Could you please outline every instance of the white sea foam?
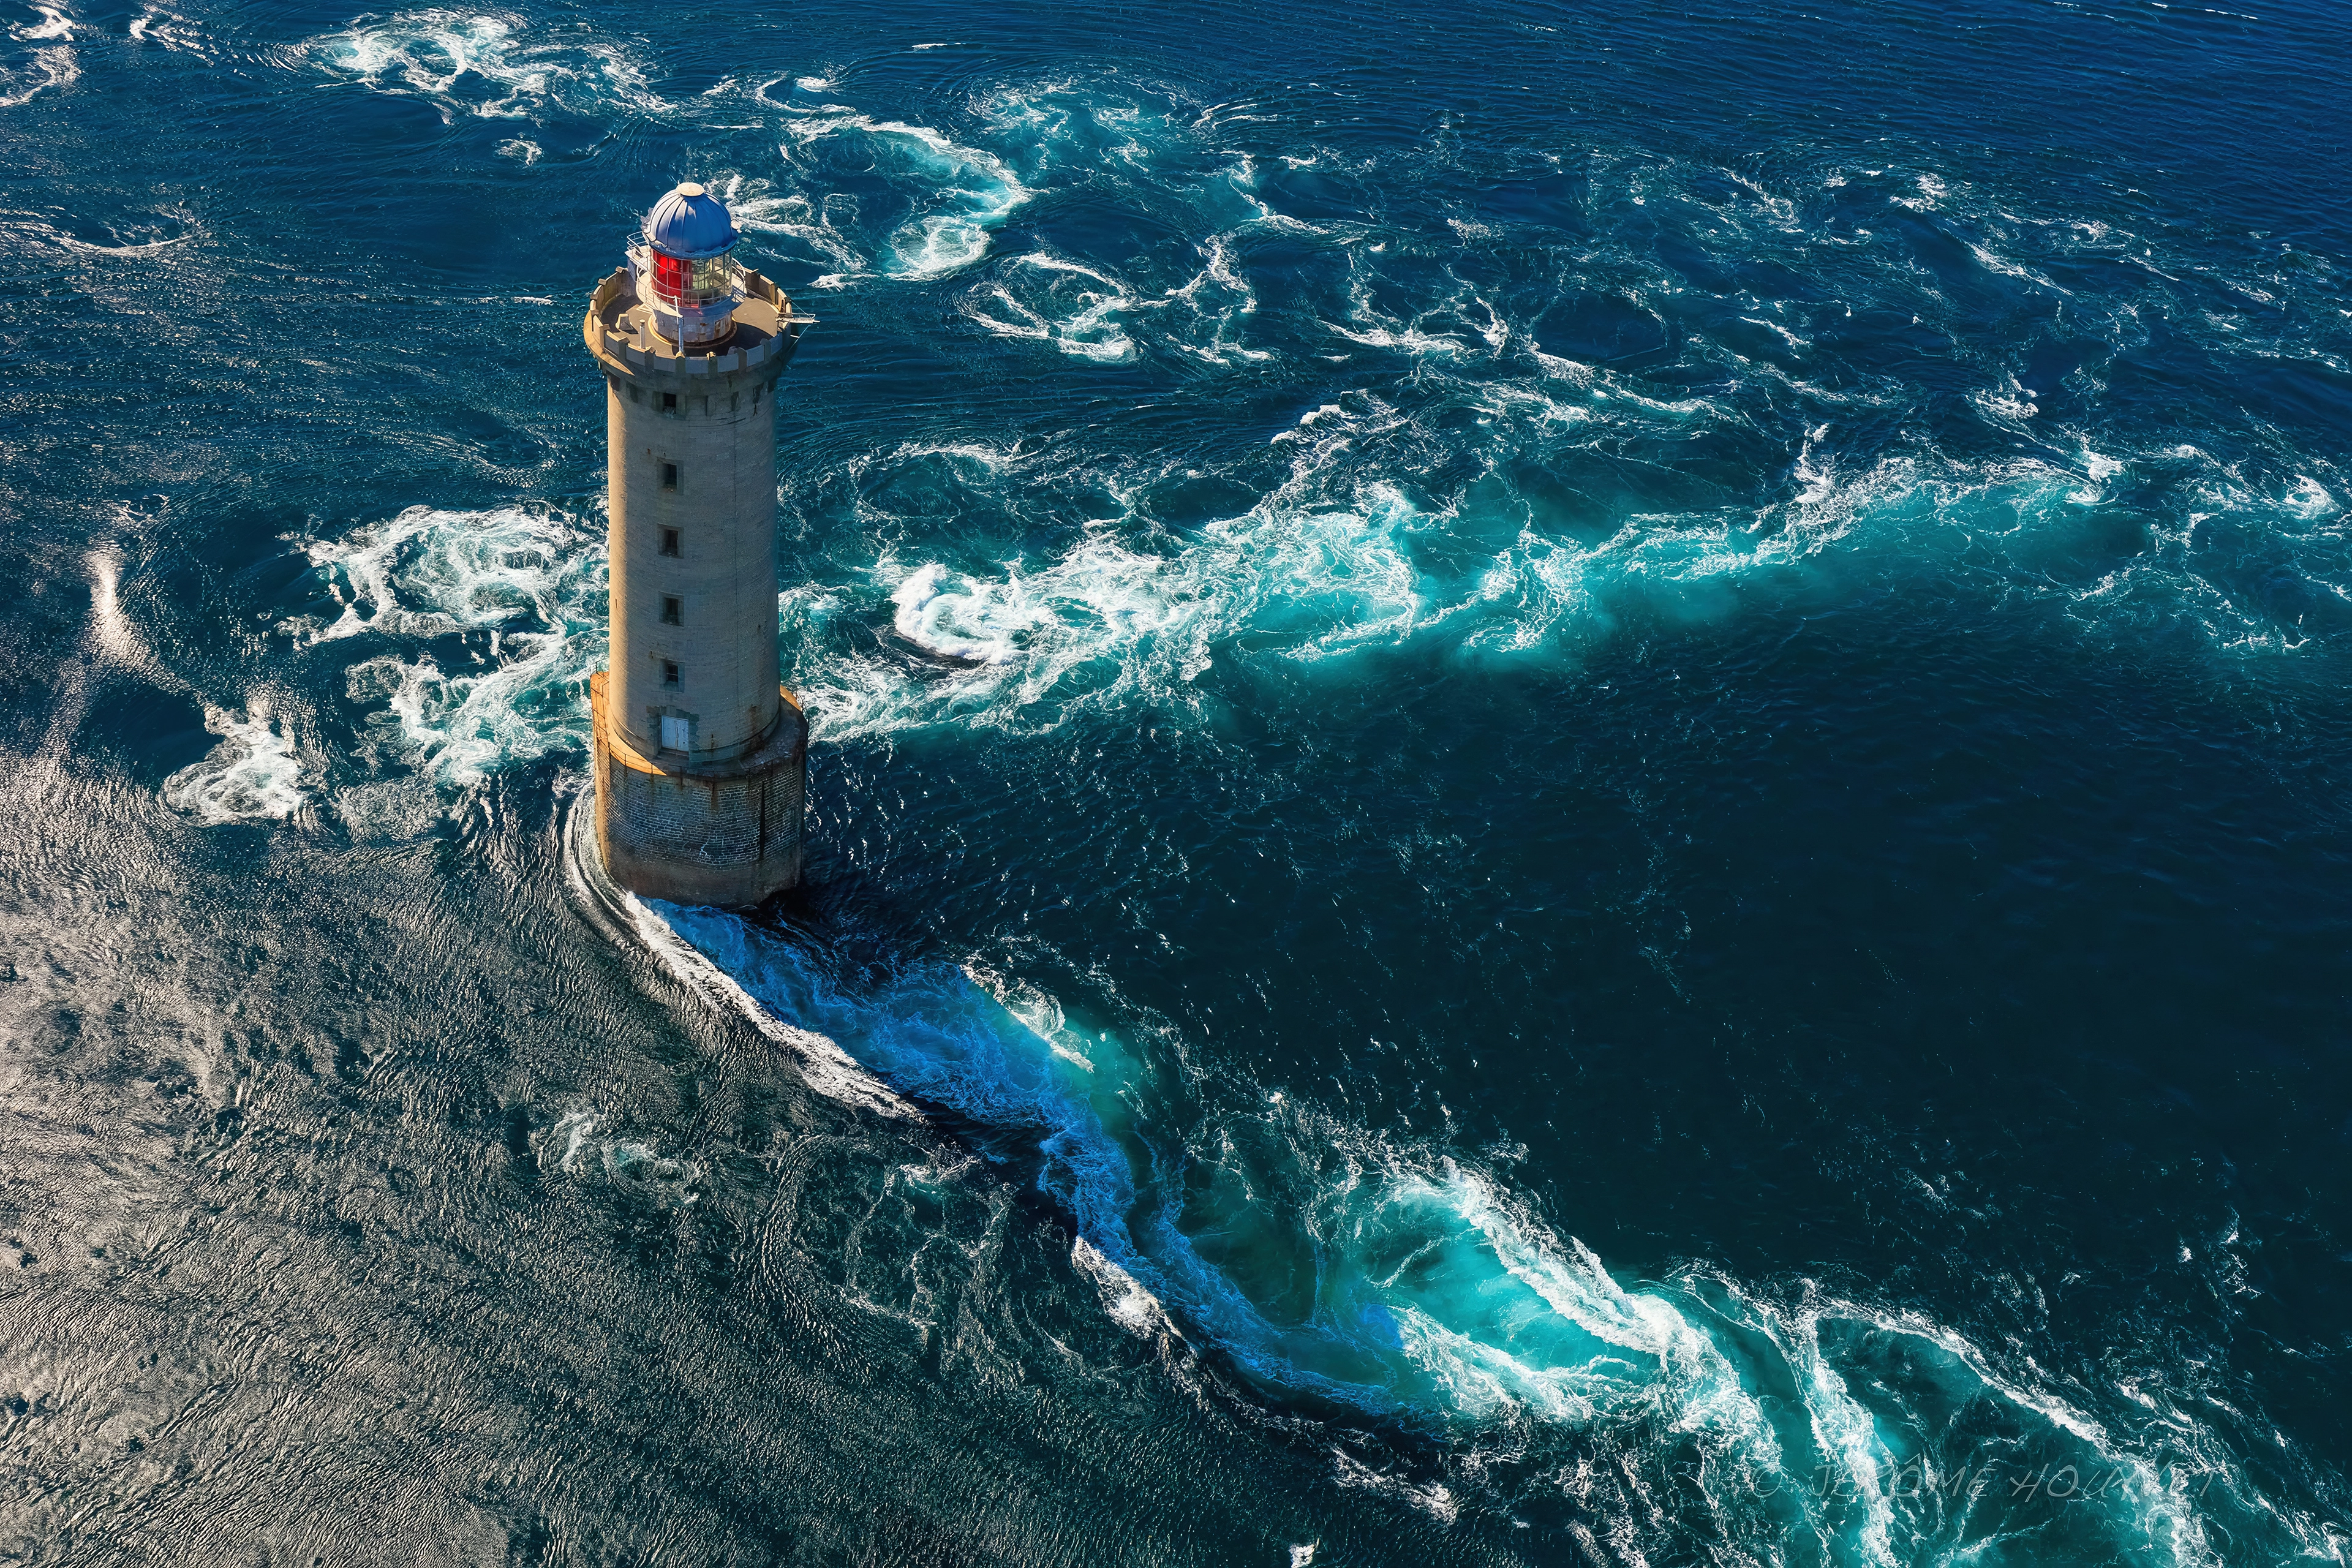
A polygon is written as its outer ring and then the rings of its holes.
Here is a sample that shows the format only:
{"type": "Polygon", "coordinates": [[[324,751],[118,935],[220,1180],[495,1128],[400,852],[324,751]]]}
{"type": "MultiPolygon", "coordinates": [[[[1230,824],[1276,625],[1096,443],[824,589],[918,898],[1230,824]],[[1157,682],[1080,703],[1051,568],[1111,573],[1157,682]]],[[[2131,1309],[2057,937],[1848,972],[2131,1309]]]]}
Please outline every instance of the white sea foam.
{"type": "Polygon", "coordinates": [[[209,56],[216,51],[202,31],[202,24],[191,17],[152,4],[127,26],[128,37],[142,43],[157,45],[171,51],[209,56]]]}
{"type": "Polygon", "coordinates": [[[29,6],[41,18],[37,23],[19,26],[12,30],[14,37],[24,41],[59,40],[70,37],[74,29],[74,23],[67,12],[60,7],[41,4],[37,1],[29,6]]]}
{"type": "Polygon", "coordinates": [[[956,143],[933,128],[891,121],[877,121],[835,104],[787,119],[784,128],[790,139],[782,150],[789,159],[851,155],[909,209],[882,243],[881,273],[918,281],[944,276],[970,266],[988,252],[991,232],[1033,195],[1011,168],[992,153],[956,143]]]}
{"type": "MultiPolygon", "coordinates": [[[[2047,1433],[2074,1445],[2062,1451],[2081,1479],[2098,1478],[2099,1494],[2132,1538],[2160,1554],[2149,1560],[2189,1565],[2221,1562],[2202,1510],[2189,1499],[2186,1476],[2198,1477],[2200,1491],[2220,1480],[2233,1500],[2258,1496],[2215,1433],[2195,1415],[2136,1386],[2116,1390],[2153,1418],[2139,1440],[2126,1439],[2036,1373],[2030,1360],[2012,1371],[1996,1367],[1988,1352],[1953,1330],[1913,1310],[1876,1308],[1827,1295],[1807,1283],[1796,1301],[1777,1304],[1718,1274],[1703,1276],[1728,1304],[1739,1328],[1769,1340],[1815,1391],[1809,1404],[1823,1453],[1842,1465],[1843,1487],[1864,1505],[1857,1542],[1874,1563],[1916,1560],[1916,1541],[1899,1538],[1928,1522],[1911,1516],[1906,1501],[1939,1489],[1950,1493],[1969,1465],[2006,1452],[1999,1443],[1988,1452],[1962,1447],[1944,1470],[1924,1451],[1901,1458],[1889,1449],[1835,1367],[1822,1331],[1834,1325],[1857,1343],[1908,1342],[1906,1357],[1924,1361],[1926,1377],[1947,1384],[1929,1399],[1948,1398],[1954,1385],[2013,1407],[2047,1433]]],[[[2293,1536],[2314,1547],[2314,1561],[2343,1560],[2309,1521],[2259,1504],[2293,1536]]],[[[1885,1383],[1885,1356],[1855,1373],[1878,1400],[1906,1394],[1885,1383]]],[[[2095,1500],[2085,1492],[2074,1506],[2095,1500]]]]}
{"type": "Polygon", "coordinates": [[[1141,101],[1130,91],[1105,89],[1110,85],[1065,79],[1003,86],[986,95],[977,107],[995,140],[1022,148],[1025,165],[1045,169],[1067,167],[1091,174],[1111,168],[1140,169],[1150,163],[1156,151],[1179,137],[1176,119],[1170,100],[1141,101]]]}
{"type": "Polygon", "coordinates": [[[1295,657],[1312,658],[1409,632],[1419,607],[1414,574],[1397,548],[1404,504],[1392,494],[1374,498],[1370,513],[1270,511],[1209,526],[1199,538],[1163,555],[1141,550],[1106,531],[1034,569],[993,577],[931,562],[906,569],[884,563],[898,634],[927,652],[974,667],[937,679],[918,679],[868,658],[819,668],[804,680],[811,710],[831,733],[948,718],[1013,727],[1051,727],[1077,709],[1188,700],[1188,685],[1209,668],[1221,644],[1246,628],[1276,633],[1295,657]]]}
{"type": "Polygon", "coordinates": [[[580,34],[537,31],[516,17],[491,13],[431,8],[360,19],[344,30],[305,41],[296,54],[318,68],[363,82],[379,91],[423,97],[439,107],[444,117],[535,118],[554,108],[583,114],[619,110],[647,116],[668,116],[673,108],[650,89],[644,68],[630,47],[580,34]],[[499,90],[495,97],[457,91],[468,76],[499,90]]]}
{"type": "Polygon", "coordinates": [[[1940,176],[1932,173],[1924,173],[1916,176],[1913,187],[1916,195],[1895,195],[1891,197],[1895,204],[1913,210],[1927,211],[1937,209],[1949,194],[1948,185],[1940,176]]]}
{"type": "Polygon", "coordinates": [[[1166,327],[1172,347],[1211,363],[1261,363],[1273,359],[1273,350],[1252,345],[1245,340],[1259,302],[1255,289],[1243,273],[1234,255],[1233,236],[1222,234],[1211,237],[1200,246],[1202,266],[1188,282],[1169,289],[1159,303],[1176,318],[1166,327]]]}
{"type": "Polygon", "coordinates": [[[1234,258],[1238,235],[1263,226],[1311,234],[1320,232],[1276,212],[1256,192],[1256,164],[1251,157],[1212,153],[1193,132],[1191,113],[1168,93],[1139,89],[1135,84],[1058,79],[1004,86],[984,95],[977,105],[991,142],[1029,182],[1045,184],[1066,177],[1137,188],[1155,202],[1173,200],[1192,216],[1203,265],[1188,281],[1173,281],[1152,268],[1131,278],[1101,262],[1040,250],[1021,258],[973,291],[965,303],[967,313],[1000,335],[1037,338],[1075,357],[1116,361],[1133,357],[1142,332],[1181,353],[1216,363],[1269,360],[1274,351],[1238,341],[1257,300],[1234,258]]]}
{"type": "Polygon", "coordinates": [[[206,758],[169,776],[161,791],[165,804],[209,826],[243,820],[288,819],[301,810],[309,798],[301,782],[305,769],[288,726],[273,721],[271,704],[265,695],[249,697],[244,718],[218,707],[206,708],[206,729],[224,739],[206,758]]]}
{"type": "Polygon", "coordinates": [[[1136,358],[1136,346],[1119,319],[1138,308],[1134,295],[1112,274],[1041,251],[1011,258],[991,280],[973,288],[961,304],[966,315],[994,334],[1041,341],[1069,356],[1102,363],[1119,363],[1136,358]]]}
{"type": "Polygon", "coordinates": [[[831,269],[814,280],[812,287],[835,288],[871,272],[856,230],[856,202],[844,194],[828,195],[814,204],[798,193],[782,190],[768,179],[727,169],[710,175],[704,183],[721,194],[740,228],[747,233],[797,241],[808,248],[808,259],[831,269]]]}
{"type": "Polygon", "coordinates": [[[1123,1328],[1140,1338],[1155,1340],[1166,1335],[1180,1335],[1159,1301],[1131,1276],[1081,1236],[1073,1243],[1072,1258],[1075,1266],[1096,1288],[1108,1315],[1123,1328]]]}
{"type": "Polygon", "coordinates": [[[1171,349],[1210,363],[1256,363],[1273,358],[1273,351],[1250,345],[1244,337],[1257,305],[1256,293],[1237,268],[1231,235],[1213,235],[1201,245],[1202,266],[1189,280],[1148,297],[1110,268],[1084,265],[1045,250],[1013,258],[967,293],[961,307],[968,317],[994,335],[1040,342],[1070,357],[1102,363],[1123,363],[1138,358],[1139,336],[1164,342],[1171,349]]]}
{"type": "Polygon", "coordinates": [[[1379,1472],[1345,1452],[1334,1451],[1334,1478],[1340,1486],[1390,1496],[1410,1503],[1445,1525],[1455,1522],[1459,1515],[1459,1501],[1451,1489],[1440,1482],[1416,1482],[1379,1472]]]}
{"type": "Polygon", "coordinates": [[[127,220],[116,234],[121,242],[110,245],[63,230],[35,218],[24,217],[11,221],[0,220],[0,231],[21,238],[28,247],[48,256],[62,252],[89,257],[124,258],[147,256],[193,241],[204,235],[204,229],[184,211],[162,210],[127,220]],[[143,232],[154,234],[164,229],[153,238],[132,237],[143,232]]]}
{"type": "Polygon", "coordinates": [[[738,973],[759,973],[757,956],[740,921],[731,931],[716,911],[682,908],[657,900],[643,900],[625,895],[636,932],[677,977],[711,1002],[748,1020],[796,1060],[810,1086],[837,1100],[890,1117],[906,1118],[915,1115],[914,1109],[885,1084],[869,1074],[828,1035],[789,1023],[751,995],[738,973]],[[700,942],[681,938],[680,931],[693,931],[700,942]]]}
{"type": "MultiPolygon", "coordinates": [[[[1915,1505],[1952,1479],[1895,1446],[1932,1428],[1963,1468],[2011,1451],[1999,1423],[1979,1441],[1947,1432],[1926,1413],[1989,1399],[2011,1406],[2081,1474],[2110,1478],[2075,1504],[2117,1549],[2182,1565],[2217,1561],[2177,1468],[2168,1480],[2140,1444],[2190,1450],[2200,1469],[2248,1496],[2242,1474],[2193,1416],[2135,1394],[2159,1418],[2144,1439],[2123,1439],[2026,1364],[2005,1371],[1954,1331],[1908,1312],[1872,1310],[1801,1284],[1789,1302],[1702,1269],[1665,1287],[1625,1288],[1579,1241],[1559,1236],[1496,1177],[1434,1151],[1396,1143],[1278,1095],[1256,1097],[1257,1110],[1195,1106],[1163,1122],[1148,1111],[1161,1091],[1148,1063],[1111,1033],[1076,1029],[1049,996],[980,967],[915,966],[867,994],[845,992],[796,942],[717,911],[649,905],[648,936],[698,952],[781,1027],[819,1034],[866,1073],[999,1131],[1025,1131],[1047,1163],[1040,1182],[1078,1221],[1072,1258],[1114,1322],[1142,1338],[1168,1342],[1181,1320],[1266,1384],[1345,1400],[1372,1412],[1441,1417],[1468,1438],[1547,1427],[1664,1433],[1685,1445],[1727,1529],[1761,1499],[1776,1499],[1770,1527],[1821,1541],[1827,1561],[1888,1565],[1965,1549],[2001,1531],[2003,1498],[1950,1516],[1915,1505]],[[1213,1223],[1219,1249],[1266,1248],[1315,1273],[1313,1319],[1289,1327],[1270,1320],[1199,1251],[1135,1169],[1218,1171],[1235,1158],[1236,1116],[1262,1123],[1248,1143],[1296,1166],[1234,1168],[1233,1190],[1266,1194],[1213,1223]],[[1741,1369],[1763,1358],[1758,1376],[1794,1402],[1769,1411],[1741,1369]],[[1193,1127],[1182,1148],[1157,1142],[1177,1122],[1193,1127]],[[1919,1344],[1909,1358],[1875,1349],[1893,1337],[1919,1344]],[[1318,1173],[1297,1199],[1284,1198],[1305,1171],[1318,1173]]],[[[1336,1479],[1454,1520],[1464,1500],[1446,1481],[1396,1475],[1335,1450],[1336,1479]]],[[[1643,1561],[1633,1520],[1665,1518],[1627,1455],[1609,1482],[1638,1512],[1589,1536],[1600,1560],[1643,1561]]],[[[873,1092],[856,1077],[816,1079],[816,1087],[859,1103],[873,1092]]],[[[2281,1518],[2289,1533],[2337,1558],[2308,1521],[2281,1518]]],[[[1590,1483],[1562,1477],[1562,1489],[1584,1497],[1590,1483]]]]}
{"type": "Polygon", "coordinates": [[[1969,394],[1969,401],[1991,421],[2014,427],[2021,426],[2039,414],[2039,408],[2012,376],[2006,378],[2006,384],[1999,387],[1982,388],[1969,394]]]}
{"type": "Polygon", "coordinates": [[[497,767],[581,746],[585,742],[584,686],[604,654],[602,548],[582,523],[562,513],[510,507],[470,513],[415,508],[340,540],[308,542],[303,548],[342,609],[334,621],[291,620],[278,628],[309,647],[364,636],[392,643],[392,650],[352,666],[346,680],[352,700],[380,705],[370,721],[401,756],[447,784],[468,785],[497,767]]]}
{"type": "Polygon", "coordinates": [[[70,43],[77,26],[69,13],[58,6],[37,4],[30,7],[39,18],[37,22],[16,25],[8,30],[13,41],[37,47],[9,51],[0,68],[0,108],[20,107],[42,92],[68,87],[80,77],[76,51],[70,43]]]}

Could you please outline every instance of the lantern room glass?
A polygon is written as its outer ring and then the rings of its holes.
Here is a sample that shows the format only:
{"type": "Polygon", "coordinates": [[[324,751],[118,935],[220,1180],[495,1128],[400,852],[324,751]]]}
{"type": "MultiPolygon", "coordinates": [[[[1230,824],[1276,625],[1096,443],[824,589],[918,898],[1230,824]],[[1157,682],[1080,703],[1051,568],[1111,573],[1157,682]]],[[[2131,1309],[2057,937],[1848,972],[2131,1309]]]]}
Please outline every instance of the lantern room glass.
{"type": "Polygon", "coordinates": [[[651,253],[653,294],[661,303],[678,309],[691,310],[738,295],[740,268],[730,258],[724,256],[691,260],[670,257],[656,250],[651,253]]]}

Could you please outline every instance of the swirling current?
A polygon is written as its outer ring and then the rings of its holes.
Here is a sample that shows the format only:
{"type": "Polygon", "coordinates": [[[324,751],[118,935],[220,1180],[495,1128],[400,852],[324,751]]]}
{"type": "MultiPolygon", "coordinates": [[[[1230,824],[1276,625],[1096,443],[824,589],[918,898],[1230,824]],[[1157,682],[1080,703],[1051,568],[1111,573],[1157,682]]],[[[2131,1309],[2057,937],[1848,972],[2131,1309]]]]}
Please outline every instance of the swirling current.
{"type": "Polygon", "coordinates": [[[7,614],[0,855],[0,1560],[12,1562],[1839,1564],[2270,1564],[2352,1558],[2351,882],[2352,321],[2344,18],[2318,5],[1459,8],[349,9],[20,5],[1,63],[7,614]],[[587,679],[604,656],[602,387],[577,335],[584,298],[655,195],[689,177],[726,197],[754,262],[816,318],[780,391],[782,675],[812,718],[809,885],[753,917],[640,900],[604,879],[583,823],[587,679]]]}

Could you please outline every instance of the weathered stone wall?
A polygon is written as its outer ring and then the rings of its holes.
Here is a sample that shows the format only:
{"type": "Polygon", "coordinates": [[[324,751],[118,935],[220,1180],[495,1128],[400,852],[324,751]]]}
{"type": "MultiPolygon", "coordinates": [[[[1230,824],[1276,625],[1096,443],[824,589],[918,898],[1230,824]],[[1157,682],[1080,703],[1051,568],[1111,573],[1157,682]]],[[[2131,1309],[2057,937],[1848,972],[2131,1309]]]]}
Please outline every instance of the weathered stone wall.
{"type": "Polygon", "coordinates": [[[775,451],[772,371],[765,366],[729,373],[680,374],[664,368],[607,376],[612,655],[616,722],[645,750],[661,749],[661,716],[688,719],[690,753],[698,759],[720,760],[757,744],[775,721],[777,684],[775,451]],[[679,554],[660,553],[665,529],[677,529],[679,554]],[[678,625],[663,623],[663,598],[678,600],[678,625]],[[678,685],[664,684],[667,665],[677,666],[678,685]]]}
{"type": "Polygon", "coordinates": [[[636,892],[688,901],[748,906],[799,880],[806,723],[779,686],[773,386],[798,338],[788,303],[768,280],[751,273],[736,334],[715,353],[659,340],[623,272],[606,279],[593,294],[583,332],[607,381],[610,605],[610,670],[594,678],[598,841],[612,876],[636,892]],[[685,721],[686,746],[665,746],[664,718],[685,721]],[[667,531],[675,530],[676,553],[664,552],[667,531]]]}
{"type": "Polygon", "coordinates": [[[747,908],[799,883],[803,867],[806,723],[788,695],[780,694],[778,721],[765,744],[727,763],[670,767],[635,749],[608,722],[608,675],[592,677],[597,841],[607,869],[616,881],[640,894],[681,902],[747,908]]]}

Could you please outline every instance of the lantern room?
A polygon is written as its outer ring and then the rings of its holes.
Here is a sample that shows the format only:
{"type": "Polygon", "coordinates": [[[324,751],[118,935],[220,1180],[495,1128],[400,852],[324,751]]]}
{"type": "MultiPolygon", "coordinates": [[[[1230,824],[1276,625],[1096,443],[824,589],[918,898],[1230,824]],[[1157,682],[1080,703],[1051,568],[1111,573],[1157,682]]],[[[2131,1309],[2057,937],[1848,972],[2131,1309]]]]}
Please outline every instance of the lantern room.
{"type": "Polygon", "coordinates": [[[678,185],[657,201],[645,221],[642,243],[627,252],[639,300],[649,309],[656,331],[682,353],[698,345],[717,345],[732,332],[732,313],[744,296],[740,269],[727,253],[740,237],[725,205],[700,184],[689,182],[678,185]]]}

